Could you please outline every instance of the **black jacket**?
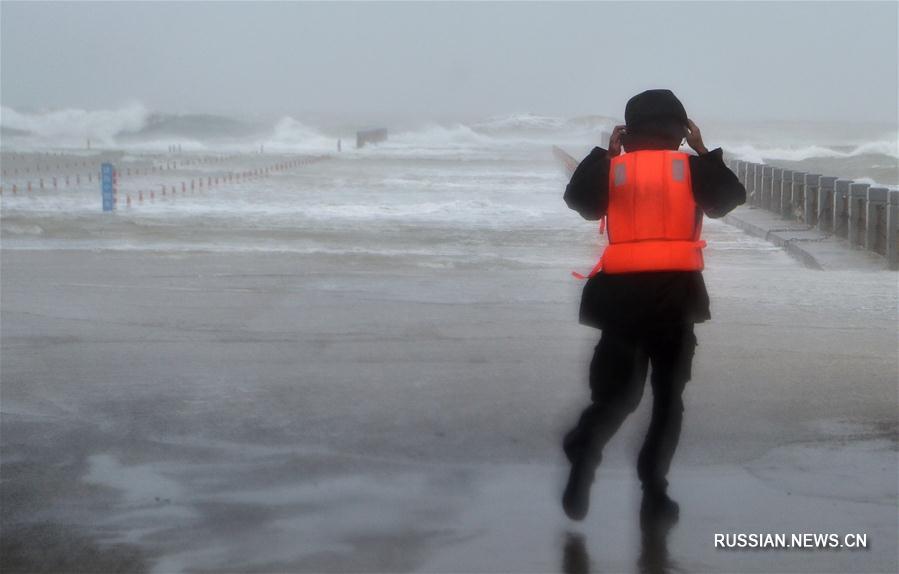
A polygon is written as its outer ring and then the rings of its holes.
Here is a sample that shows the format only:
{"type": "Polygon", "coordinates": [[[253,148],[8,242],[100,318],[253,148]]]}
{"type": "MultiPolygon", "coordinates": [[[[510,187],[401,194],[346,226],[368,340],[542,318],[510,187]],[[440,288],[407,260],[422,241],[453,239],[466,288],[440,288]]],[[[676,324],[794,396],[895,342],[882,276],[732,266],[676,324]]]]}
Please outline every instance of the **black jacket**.
{"type": "MultiPolygon", "coordinates": [[[[702,322],[710,318],[709,299],[701,271],[661,271],[610,275],[601,272],[589,279],[584,287],[580,310],[580,323],[601,329],[610,328],[637,331],[662,324],[702,322]]],[[[746,200],[746,191],[735,175],[723,162],[722,149],[718,148],[700,156],[690,156],[689,161],[694,199],[708,217],[721,217],[746,200]]],[[[598,220],[606,213],[608,205],[609,160],[604,149],[596,147],[578,166],[573,174],[564,194],[565,203],[587,220],[598,220]]]]}

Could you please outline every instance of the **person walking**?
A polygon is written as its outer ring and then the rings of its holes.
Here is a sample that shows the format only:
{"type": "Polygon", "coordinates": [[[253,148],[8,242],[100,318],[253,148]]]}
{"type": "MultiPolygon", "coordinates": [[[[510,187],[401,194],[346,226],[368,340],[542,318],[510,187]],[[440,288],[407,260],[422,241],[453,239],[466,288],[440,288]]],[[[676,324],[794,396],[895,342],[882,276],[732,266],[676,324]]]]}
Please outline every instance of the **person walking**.
{"type": "Polygon", "coordinates": [[[624,125],[614,127],[607,150],[596,146],[574,171],[564,194],[565,203],[587,220],[600,220],[600,233],[608,232],[608,245],[598,263],[586,277],[579,311],[580,323],[602,330],[589,369],[590,403],[563,440],[563,450],[572,467],[562,499],[564,512],[573,520],[581,520],[588,514],[590,490],[606,444],[640,403],[649,366],[653,400],[651,422],[636,464],[643,491],[641,517],[649,515],[677,521],[680,507],[667,494],[667,474],[679,440],[684,407],[682,395],[691,375],[696,339],[693,326],[711,318],[709,298],[702,275],[704,242],[701,237],[703,215],[718,219],[746,200],[746,190],[723,161],[721,148],[707,150],[698,126],[689,119],[683,105],[670,90],[656,89],[639,93],[626,103],[624,125]],[[678,151],[685,140],[696,155],[678,151]]]}

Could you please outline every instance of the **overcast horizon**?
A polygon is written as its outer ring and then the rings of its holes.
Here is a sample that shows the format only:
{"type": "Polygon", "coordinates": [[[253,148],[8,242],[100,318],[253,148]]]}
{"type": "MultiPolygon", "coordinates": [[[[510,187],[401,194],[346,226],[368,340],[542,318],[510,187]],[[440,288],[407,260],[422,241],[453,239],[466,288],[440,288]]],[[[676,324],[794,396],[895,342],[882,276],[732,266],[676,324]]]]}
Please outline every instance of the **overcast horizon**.
{"type": "Polygon", "coordinates": [[[800,120],[897,124],[897,5],[893,3],[758,3],[438,4],[152,3],[130,4],[51,3],[29,4],[3,1],[0,5],[1,69],[0,104],[18,110],[120,108],[136,101],[153,111],[211,113],[245,117],[295,116],[362,121],[476,118],[516,113],[622,116],[626,99],[645,88],[669,87],[682,99],[690,114],[718,121],[800,120]]]}

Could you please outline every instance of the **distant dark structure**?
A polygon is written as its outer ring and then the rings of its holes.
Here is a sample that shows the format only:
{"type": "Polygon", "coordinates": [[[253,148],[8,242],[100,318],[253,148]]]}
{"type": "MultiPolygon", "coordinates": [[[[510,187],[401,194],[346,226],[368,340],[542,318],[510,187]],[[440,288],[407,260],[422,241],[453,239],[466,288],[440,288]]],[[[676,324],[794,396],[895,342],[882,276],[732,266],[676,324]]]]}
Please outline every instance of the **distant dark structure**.
{"type": "Polygon", "coordinates": [[[388,136],[387,128],[377,128],[375,129],[370,129],[357,131],[356,138],[356,147],[361,148],[370,143],[376,143],[386,141],[388,136]]]}

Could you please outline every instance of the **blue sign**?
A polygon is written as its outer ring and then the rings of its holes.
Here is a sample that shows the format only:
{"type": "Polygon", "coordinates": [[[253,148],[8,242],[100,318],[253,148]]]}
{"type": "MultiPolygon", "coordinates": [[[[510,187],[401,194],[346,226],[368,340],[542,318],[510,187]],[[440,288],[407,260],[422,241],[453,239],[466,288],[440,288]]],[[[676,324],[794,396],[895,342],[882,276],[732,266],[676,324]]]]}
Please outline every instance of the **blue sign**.
{"type": "Polygon", "coordinates": [[[108,163],[103,163],[101,167],[101,181],[102,207],[104,212],[114,210],[115,206],[114,199],[115,192],[114,183],[114,169],[112,164],[108,163]]]}

